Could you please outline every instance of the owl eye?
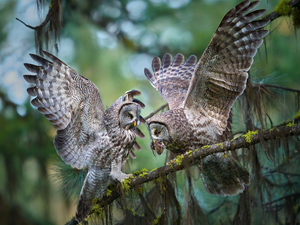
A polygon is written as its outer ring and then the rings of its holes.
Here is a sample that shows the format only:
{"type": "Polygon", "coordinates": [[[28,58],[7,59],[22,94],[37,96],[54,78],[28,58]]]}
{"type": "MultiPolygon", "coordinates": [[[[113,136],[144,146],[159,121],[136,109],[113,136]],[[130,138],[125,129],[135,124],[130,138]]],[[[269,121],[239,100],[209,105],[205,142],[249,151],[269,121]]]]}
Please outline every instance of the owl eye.
{"type": "Polygon", "coordinates": [[[133,117],[131,114],[127,114],[127,118],[130,119],[134,118],[133,117]]]}
{"type": "Polygon", "coordinates": [[[161,131],[157,130],[155,130],[154,133],[155,136],[159,136],[161,133],[161,131]]]}

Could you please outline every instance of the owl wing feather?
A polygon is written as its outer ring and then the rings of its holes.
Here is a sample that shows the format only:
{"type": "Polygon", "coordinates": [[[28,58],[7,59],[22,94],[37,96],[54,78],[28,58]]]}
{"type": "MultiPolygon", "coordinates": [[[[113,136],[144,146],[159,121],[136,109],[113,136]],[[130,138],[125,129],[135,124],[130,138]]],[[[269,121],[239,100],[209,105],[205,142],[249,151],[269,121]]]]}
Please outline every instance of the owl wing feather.
{"type": "Polygon", "coordinates": [[[145,75],[151,83],[153,87],[155,87],[163,98],[168,104],[170,109],[178,108],[183,102],[186,96],[187,91],[194,71],[197,58],[193,55],[188,58],[186,62],[184,62],[184,57],[181,53],[176,55],[173,61],[171,55],[167,53],[164,56],[161,61],[159,57],[154,57],[152,64],[153,75],[146,67],[144,71],[145,75]]]}
{"type": "Polygon", "coordinates": [[[266,10],[258,10],[247,13],[258,5],[258,1],[252,2],[245,0],[227,13],[213,36],[208,46],[196,66],[184,103],[184,107],[190,110],[194,113],[203,113],[216,125],[218,134],[221,135],[226,128],[230,111],[237,97],[242,94],[246,87],[246,83],[248,76],[248,72],[253,62],[253,58],[262,43],[262,38],[268,34],[268,31],[263,29],[269,22],[269,20],[255,20],[264,14],[266,10]]]}
{"type": "Polygon", "coordinates": [[[73,69],[48,52],[43,51],[44,54],[51,59],[51,62],[37,55],[29,54],[35,61],[41,64],[41,66],[29,64],[24,64],[27,69],[37,75],[24,75],[24,79],[28,82],[34,84],[35,86],[27,89],[28,94],[32,96],[36,96],[31,102],[53,125],[57,132],[54,141],[54,145],[58,153],[65,162],[73,167],[80,169],[86,166],[85,161],[86,147],[93,144],[95,140],[95,132],[104,128],[103,119],[104,108],[99,90],[93,83],[79,74],[73,69]]]}

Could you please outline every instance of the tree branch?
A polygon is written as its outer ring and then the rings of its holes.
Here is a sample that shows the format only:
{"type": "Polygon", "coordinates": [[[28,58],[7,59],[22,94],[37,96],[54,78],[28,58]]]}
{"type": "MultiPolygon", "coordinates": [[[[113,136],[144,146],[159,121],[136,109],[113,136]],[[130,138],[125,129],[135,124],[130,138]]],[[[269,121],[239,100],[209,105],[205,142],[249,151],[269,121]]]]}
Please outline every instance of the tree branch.
{"type": "Polygon", "coordinates": [[[43,28],[50,20],[51,16],[52,16],[51,9],[49,9],[48,13],[44,21],[39,25],[34,27],[32,26],[27,24],[23,21],[18,18],[14,18],[19,21],[27,27],[34,30],[38,30],[43,28]]]}
{"type": "Polygon", "coordinates": [[[266,206],[270,206],[272,204],[282,200],[290,197],[299,196],[300,194],[298,191],[297,193],[295,193],[288,195],[285,196],[269,202],[264,203],[263,205],[266,206]]]}
{"type": "Polygon", "coordinates": [[[274,88],[281,89],[287,91],[296,92],[300,93],[300,90],[296,89],[293,89],[279,86],[275,85],[267,84],[263,84],[263,86],[274,88]]]}
{"type": "MultiPolygon", "coordinates": [[[[272,21],[282,16],[286,16],[278,13],[279,12],[274,11],[270,13],[263,17],[262,20],[268,20],[272,21]]],[[[300,0],[291,0],[285,5],[291,6],[291,8],[297,7],[300,3],[300,0]]]]}
{"type": "Polygon", "coordinates": [[[168,103],[167,103],[163,105],[153,112],[149,114],[149,115],[144,118],[146,120],[147,120],[156,114],[160,111],[167,107],[168,107],[168,103]]]}
{"type": "MultiPolygon", "coordinates": [[[[49,5],[49,9],[47,14],[44,20],[40,25],[36,26],[32,26],[27,24],[18,18],[15,19],[19,21],[27,27],[34,30],[35,32],[35,44],[37,52],[41,55],[42,55],[42,51],[43,41],[45,40],[46,49],[48,49],[48,45],[50,40],[53,35],[54,39],[54,43],[58,40],[59,40],[60,32],[62,24],[62,0],[52,0],[50,4],[49,5]]],[[[55,47],[57,51],[58,51],[56,43],[55,43],[55,47]]]]}
{"type": "Polygon", "coordinates": [[[177,159],[171,160],[167,165],[150,172],[146,176],[142,176],[130,178],[130,182],[128,185],[132,188],[136,186],[159,178],[162,174],[165,175],[184,169],[184,165],[188,165],[191,166],[199,162],[203,158],[209,155],[222,152],[230,151],[234,151],[241,148],[247,148],[258,143],[263,140],[266,141],[283,137],[298,135],[300,135],[300,125],[290,124],[286,126],[281,126],[264,131],[251,131],[239,138],[235,140],[231,141],[227,141],[207,146],[188,152],[183,155],[177,157],[177,159]]]}
{"type": "MultiPolygon", "coordinates": [[[[230,151],[234,151],[241,148],[248,148],[262,141],[266,141],[280,138],[289,136],[300,135],[300,124],[295,124],[289,123],[288,125],[275,127],[268,130],[262,131],[257,130],[255,131],[250,131],[246,134],[234,140],[224,142],[205,146],[185,153],[172,160],[166,165],[152,171],[148,173],[144,172],[137,176],[133,176],[125,180],[122,184],[123,189],[127,191],[141,185],[157,179],[162,176],[167,176],[168,174],[176,172],[184,169],[184,168],[192,166],[198,163],[203,158],[209,155],[217,153],[230,151]]],[[[112,203],[116,199],[121,196],[121,191],[113,190],[110,196],[105,196],[100,200],[95,203],[101,207],[107,206],[112,203]]],[[[76,224],[76,222],[73,218],[68,224],[76,224]]],[[[91,214],[94,212],[92,210],[91,214]]]]}
{"type": "Polygon", "coordinates": [[[15,19],[19,21],[27,27],[34,30],[38,30],[41,29],[50,21],[53,14],[53,7],[49,7],[49,10],[44,21],[39,25],[34,27],[30,25],[27,24],[18,18],[15,19]]]}

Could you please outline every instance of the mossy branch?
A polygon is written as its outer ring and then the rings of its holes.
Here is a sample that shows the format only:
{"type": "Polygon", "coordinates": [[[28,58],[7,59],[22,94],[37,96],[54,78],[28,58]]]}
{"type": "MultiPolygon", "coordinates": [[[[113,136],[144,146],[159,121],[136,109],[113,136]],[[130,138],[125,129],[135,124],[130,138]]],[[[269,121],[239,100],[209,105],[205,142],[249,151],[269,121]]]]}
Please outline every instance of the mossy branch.
{"type": "MultiPolygon", "coordinates": [[[[247,148],[263,141],[267,141],[284,137],[292,136],[296,135],[300,135],[300,125],[297,124],[290,123],[286,125],[280,125],[271,129],[262,131],[261,130],[251,131],[234,140],[224,142],[205,146],[201,148],[190,151],[170,161],[166,165],[151,171],[149,173],[144,171],[141,172],[142,176],[136,174],[128,179],[125,180],[122,184],[123,191],[127,191],[131,189],[136,188],[140,185],[144,184],[151,181],[158,179],[162,176],[167,176],[168,174],[176,172],[184,169],[184,168],[192,166],[198,163],[205,157],[212,154],[230,151],[234,151],[241,148],[247,148]]],[[[110,192],[109,196],[105,196],[100,200],[96,201],[97,207],[103,207],[107,206],[112,203],[115,199],[119,198],[122,194],[116,189],[110,192]]],[[[76,222],[73,218],[68,224],[76,224],[76,222]]],[[[91,214],[94,213],[92,209],[91,214]]]]}
{"type": "MultiPolygon", "coordinates": [[[[272,21],[282,16],[289,16],[293,15],[293,17],[294,17],[293,12],[293,8],[298,9],[300,4],[300,0],[281,0],[277,6],[275,7],[274,11],[268,14],[261,19],[268,20],[272,21]]],[[[295,20],[294,18],[292,19],[295,20]]],[[[296,23],[295,25],[297,25],[296,23]]]]}
{"type": "Polygon", "coordinates": [[[211,145],[204,146],[191,152],[188,152],[180,156],[180,161],[176,158],[172,160],[166,165],[148,173],[148,174],[143,176],[131,177],[129,184],[130,189],[134,187],[148,182],[156,179],[163,175],[165,176],[171,173],[179,171],[184,169],[185,165],[191,166],[196,164],[203,158],[209,155],[216,153],[230,151],[234,151],[241,148],[247,148],[258,143],[262,141],[266,141],[274,139],[278,139],[289,136],[300,135],[300,124],[295,124],[289,123],[288,125],[275,127],[271,129],[263,131],[250,131],[246,134],[234,140],[224,142],[211,145]]]}

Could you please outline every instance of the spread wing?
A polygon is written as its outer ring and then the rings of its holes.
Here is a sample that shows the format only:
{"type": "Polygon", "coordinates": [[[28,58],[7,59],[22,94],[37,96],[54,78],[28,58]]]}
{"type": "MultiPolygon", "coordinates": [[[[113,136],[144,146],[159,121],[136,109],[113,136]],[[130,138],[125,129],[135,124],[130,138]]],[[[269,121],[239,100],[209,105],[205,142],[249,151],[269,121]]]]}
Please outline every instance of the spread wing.
{"type": "Polygon", "coordinates": [[[52,62],[33,54],[29,55],[42,66],[28,64],[24,64],[27,69],[37,75],[24,75],[24,79],[28,82],[34,84],[35,86],[27,89],[28,94],[32,96],[36,96],[31,102],[53,125],[57,132],[54,141],[54,145],[58,153],[65,162],[70,165],[79,169],[84,167],[84,161],[86,152],[85,147],[94,145],[95,137],[95,132],[100,131],[104,127],[102,119],[104,108],[98,88],[90,81],[79,74],[70,67],[48,52],[43,52],[46,56],[50,58],[52,62]]]}
{"type": "Polygon", "coordinates": [[[195,113],[202,112],[217,126],[217,133],[221,135],[226,128],[230,110],[238,96],[241,95],[245,88],[249,70],[253,62],[253,58],[262,43],[262,38],[268,34],[268,31],[262,29],[270,22],[267,20],[255,20],[264,14],[266,10],[259,10],[247,13],[258,5],[258,1],[252,2],[245,0],[227,13],[213,36],[211,41],[198,63],[194,73],[187,93],[187,97],[184,103],[184,107],[195,113]]]}
{"type": "Polygon", "coordinates": [[[196,56],[190,56],[185,63],[184,61],[184,57],[181,53],[176,55],[172,62],[172,56],[169,54],[165,54],[161,61],[159,57],[154,57],[152,64],[153,75],[146,67],[144,72],[146,76],[152,85],[158,90],[160,94],[163,98],[168,104],[170,109],[177,108],[181,105],[186,97],[186,94],[195,68],[195,64],[197,60],[196,56]]]}

